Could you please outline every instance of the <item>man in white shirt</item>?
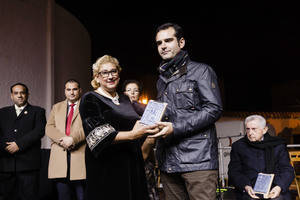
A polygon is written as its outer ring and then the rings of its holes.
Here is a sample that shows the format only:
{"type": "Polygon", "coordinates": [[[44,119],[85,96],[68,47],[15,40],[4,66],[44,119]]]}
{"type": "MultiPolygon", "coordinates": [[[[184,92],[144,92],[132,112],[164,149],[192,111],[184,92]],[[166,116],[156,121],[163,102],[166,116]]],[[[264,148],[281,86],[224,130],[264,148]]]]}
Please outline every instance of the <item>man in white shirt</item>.
{"type": "Polygon", "coordinates": [[[77,200],[84,200],[84,191],[86,174],[85,163],[85,137],[79,112],[79,107],[81,92],[80,83],[72,78],[65,83],[65,95],[66,99],[54,105],[51,111],[46,127],[46,134],[52,141],[48,172],[48,178],[54,180],[58,194],[58,200],[71,200],[73,195],[77,196],[77,200]],[[75,194],[71,193],[75,190],[75,194]]]}
{"type": "Polygon", "coordinates": [[[0,173],[3,178],[0,182],[0,193],[2,192],[5,200],[8,199],[12,199],[33,200],[38,199],[38,193],[40,162],[41,149],[40,151],[41,142],[40,139],[44,136],[45,124],[46,124],[45,111],[44,109],[37,106],[33,106],[28,103],[29,89],[24,83],[17,83],[11,86],[11,98],[14,104],[14,105],[5,107],[0,109],[0,173]]]}

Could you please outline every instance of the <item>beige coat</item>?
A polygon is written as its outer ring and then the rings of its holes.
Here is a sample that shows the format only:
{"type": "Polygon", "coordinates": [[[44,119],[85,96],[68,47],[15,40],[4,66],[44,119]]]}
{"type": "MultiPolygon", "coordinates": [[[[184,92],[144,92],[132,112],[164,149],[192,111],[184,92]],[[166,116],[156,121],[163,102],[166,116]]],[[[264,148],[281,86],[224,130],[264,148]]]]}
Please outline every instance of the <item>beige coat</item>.
{"type": "MultiPolygon", "coordinates": [[[[54,105],[52,109],[48,120],[46,126],[46,135],[52,140],[50,157],[48,171],[48,178],[63,178],[67,177],[67,152],[58,144],[60,138],[65,136],[67,109],[67,99],[54,105]]],[[[83,131],[81,118],[79,112],[79,102],[74,111],[70,132],[70,136],[74,138],[73,139],[76,146],[71,152],[70,163],[70,180],[80,180],[86,178],[85,157],[85,136],[83,131]]]]}

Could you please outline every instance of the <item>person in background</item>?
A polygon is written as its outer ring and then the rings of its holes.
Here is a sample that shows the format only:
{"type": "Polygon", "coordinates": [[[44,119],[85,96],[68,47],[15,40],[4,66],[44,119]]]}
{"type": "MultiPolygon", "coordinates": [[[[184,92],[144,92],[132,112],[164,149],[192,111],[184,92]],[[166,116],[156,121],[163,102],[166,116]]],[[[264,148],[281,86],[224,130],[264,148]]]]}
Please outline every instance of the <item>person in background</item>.
{"type": "MultiPolygon", "coordinates": [[[[150,200],[159,200],[159,193],[157,185],[157,181],[156,165],[156,161],[153,147],[154,149],[156,139],[154,138],[147,137],[144,141],[142,146],[142,150],[143,158],[145,162],[145,170],[147,182],[149,196],[150,200]]],[[[125,80],[123,84],[123,90],[124,94],[128,96],[133,106],[137,113],[141,116],[143,113],[146,106],[146,105],[142,104],[138,102],[140,95],[142,91],[142,87],[140,82],[136,80],[125,80]]]]}
{"type": "Polygon", "coordinates": [[[144,168],[144,163],[141,151],[141,147],[139,139],[148,135],[158,133],[157,125],[149,126],[145,126],[136,121],[141,117],[135,112],[127,95],[117,94],[117,89],[120,79],[121,68],[117,59],[109,55],[105,55],[97,59],[92,68],[93,72],[93,79],[91,83],[95,90],[87,93],[83,95],[79,108],[88,147],[86,150],[86,156],[87,188],[86,192],[88,200],[100,199],[107,200],[145,200],[149,199],[144,168]]]}
{"type": "Polygon", "coordinates": [[[209,200],[216,199],[216,194],[218,171],[218,156],[217,141],[215,123],[220,117],[222,112],[222,106],[220,93],[217,81],[217,76],[211,67],[203,63],[199,63],[191,60],[187,51],[183,50],[185,46],[185,40],[182,29],[179,25],[171,23],[167,23],[157,27],[155,40],[157,45],[157,49],[162,61],[158,69],[160,74],[157,83],[157,100],[163,102],[168,103],[162,122],[158,123],[161,131],[153,137],[160,137],[157,142],[156,155],[161,173],[161,178],[165,195],[167,200],[182,200],[186,199],[205,200],[209,200]]]}
{"type": "Polygon", "coordinates": [[[84,196],[86,172],[85,163],[85,137],[79,112],[79,108],[81,92],[80,83],[74,79],[68,79],[65,84],[65,95],[66,99],[54,105],[51,111],[46,127],[46,135],[52,140],[48,172],[48,178],[54,180],[58,194],[58,200],[71,200],[74,195],[77,200],[83,200],[84,196]]]}
{"type": "Polygon", "coordinates": [[[255,195],[253,188],[259,173],[274,174],[274,178],[269,195],[269,199],[284,200],[290,200],[289,187],[294,178],[294,170],[290,163],[289,154],[287,150],[285,142],[282,138],[270,136],[265,118],[259,115],[250,115],[245,120],[246,136],[233,143],[230,155],[230,160],[228,168],[228,172],[229,180],[235,188],[237,200],[242,200],[255,199],[259,198],[257,193],[255,195]]]}
{"type": "Polygon", "coordinates": [[[2,179],[0,183],[0,193],[2,192],[4,200],[37,200],[39,196],[38,194],[39,190],[39,177],[41,157],[41,139],[45,133],[45,126],[46,122],[45,111],[42,107],[34,106],[28,103],[29,93],[28,87],[22,83],[16,83],[10,87],[11,99],[14,105],[5,107],[0,109],[0,172],[2,176],[2,179]]]}

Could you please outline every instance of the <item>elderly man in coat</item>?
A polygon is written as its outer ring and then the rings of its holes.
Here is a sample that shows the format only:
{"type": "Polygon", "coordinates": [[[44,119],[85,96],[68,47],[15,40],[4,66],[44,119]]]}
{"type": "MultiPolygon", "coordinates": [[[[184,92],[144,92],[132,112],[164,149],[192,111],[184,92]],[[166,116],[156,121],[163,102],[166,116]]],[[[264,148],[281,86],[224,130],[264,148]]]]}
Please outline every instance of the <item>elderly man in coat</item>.
{"type": "Polygon", "coordinates": [[[271,189],[267,198],[279,200],[287,200],[291,199],[289,194],[288,189],[294,177],[294,170],[290,163],[289,155],[286,146],[285,141],[281,138],[270,136],[267,131],[266,121],[261,115],[251,115],[245,119],[246,135],[245,137],[233,143],[230,156],[229,171],[228,170],[229,179],[236,189],[236,196],[238,200],[243,199],[257,199],[259,195],[255,193],[253,188],[257,179],[258,173],[274,174],[274,178],[272,184],[271,189]]]}

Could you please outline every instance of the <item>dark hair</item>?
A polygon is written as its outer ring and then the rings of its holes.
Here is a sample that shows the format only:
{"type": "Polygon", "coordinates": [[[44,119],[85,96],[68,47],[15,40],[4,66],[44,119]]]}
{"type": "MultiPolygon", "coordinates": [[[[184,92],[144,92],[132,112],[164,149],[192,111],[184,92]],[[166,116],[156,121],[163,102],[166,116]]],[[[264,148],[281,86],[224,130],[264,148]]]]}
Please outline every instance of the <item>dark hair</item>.
{"type": "Polygon", "coordinates": [[[30,93],[29,92],[29,91],[28,87],[23,83],[19,82],[14,84],[10,87],[11,94],[12,92],[13,94],[13,88],[18,85],[23,86],[25,89],[26,94],[30,93]]]}
{"type": "Polygon", "coordinates": [[[127,85],[131,83],[134,83],[138,86],[140,94],[142,90],[142,85],[139,81],[131,79],[132,80],[125,80],[122,86],[122,91],[125,92],[126,88],[127,85]]]}
{"type": "Polygon", "coordinates": [[[162,30],[165,30],[171,27],[174,28],[175,32],[175,37],[176,37],[178,41],[182,38],[184,37],[184,35],[182,27],[181,28],[178,24],[172,23],[167,23],[160,25],[156,30],[156,36],[158,32],[162,30]]]}
{"type": "Polygon", "coordinates": [[[65,86],[67,83],[77,83],[78,87],[79,88],[80,88],[80,84],[79,81],[78,81],[75,79],[69,79],[65,82],[65,86]]]}

